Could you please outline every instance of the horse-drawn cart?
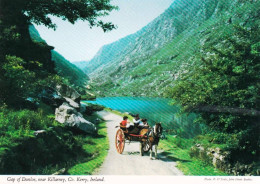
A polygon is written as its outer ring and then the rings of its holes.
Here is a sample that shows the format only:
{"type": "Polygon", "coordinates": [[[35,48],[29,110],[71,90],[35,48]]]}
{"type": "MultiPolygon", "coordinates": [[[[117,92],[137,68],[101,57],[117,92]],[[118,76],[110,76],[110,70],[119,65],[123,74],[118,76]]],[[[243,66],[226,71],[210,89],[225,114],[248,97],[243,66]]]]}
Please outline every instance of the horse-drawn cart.
{"type": "Polygon", "coordinates": [[[149,138],[147,134],[148,130],[144,131],[146,133],[140,134],[135,134],[127,133],[129,132],[125,129],[119,128],[116,133],[115,142],[116,149],[119,154],[122,154],[123,150],[124,152],[125,142],[127,141],[132,142],[132,141],[136,142],[140,142],[141,146],[141,154],[142,156],[144,152],[148,152],[150,148],[151,144],[149,144],[149,138]]]}

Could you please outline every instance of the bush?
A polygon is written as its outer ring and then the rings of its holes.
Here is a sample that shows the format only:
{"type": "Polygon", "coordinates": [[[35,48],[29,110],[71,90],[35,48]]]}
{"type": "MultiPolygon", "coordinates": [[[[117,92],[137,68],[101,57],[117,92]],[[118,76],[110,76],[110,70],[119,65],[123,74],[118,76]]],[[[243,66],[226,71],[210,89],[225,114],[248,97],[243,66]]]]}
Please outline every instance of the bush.
{"type": "Polygon", "coordinates": [[[52,174],[56,170],[66,167],[70,166],[69,165],[79,161],[74,158],[81,156],[82,159],[86,158],[90,156],[83,150],[81,145],[75,139],[70,131],[58,126],[51,129],[46,132],[46,133],[36,137],[30,137],[26,138],[21,141],[16,145],[8,148],[1,153],[0,172],[2,174],[52,174]],[[52,170],[54,165],[59,166],[59,168],[54,167],[56,169],[52,170]],[[45,169],[48,168],[48,170],[45,169]]]}
{"type": "Polygon", "coordinates": [[[62,168],[67,168],[76,163],[83,162],[90,158],[92,155],[84,150],[82,146],[86,135],[81,135],[75,136],[70,128],[64,127],[63,125],[56,122],[53,115],[47,115],[49,114],[41,109],[37,111],[23,110],[16,111],[8,109],[5,107],[0,108],[0,174],[51,174],[62,168]],[[45,132],[36,136],[34,134],[34,130],[45,130],[45,132]]]}
{"type": "Polygon", "coordinates": [[[252,158],[250,153],[255,152],[259,153],[259,135],[256,134],[259,132],[259,118],[256,114],[259,110],[259,93],[260,87],[259,83],[260,79],[259,72],[260,66],[259,61],[260,57],[259,36],[259,26],[248,28],[240,26],[234,26],[234,34],[220,39],[215,43],[210,43],[206,44],[202,47],[200,56],[194,59],[201,61],[186,73],[182,74],[176,82],[175,86],[170,90],[168,95],[179,102],[182,106],[184,112],[195,112],[200,113],[200,117],[204,123],[208,126],[211,132],[218,132],[211,135],[213,142],[220,144],[226,144],[228,149],[233,151],[234,155],[241,155],[252,158]],[[246,156],[248,154],[251,156],[246,156]]]}
{"type": "Polygon", "coordinates": [[[87,103],[86,110],[86,114],[89,115],[90,115],[94,112],[98,111],[102,111],[104,108],[104,106],[100,105],[87,103]]]}
{"type": "Polygon", "coordinates": [[[9,110],[5,109],[5,110],[0,111],[0,130],[5,131],[10,131],[22,129],[34,130],[45,129],[53,124],[54,121],[53,117],[43,115],[43,112],[39,110],[38,112],[33,111],[29,110],[23,110],[17,111],[9,110]]]}

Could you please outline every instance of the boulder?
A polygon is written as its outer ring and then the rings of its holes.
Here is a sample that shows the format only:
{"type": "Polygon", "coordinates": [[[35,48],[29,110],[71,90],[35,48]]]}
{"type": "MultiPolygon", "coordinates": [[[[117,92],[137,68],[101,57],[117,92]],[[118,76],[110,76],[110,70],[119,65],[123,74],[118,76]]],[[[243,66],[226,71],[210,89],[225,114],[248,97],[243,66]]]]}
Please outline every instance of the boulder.
{"type": "Polygon", "coordinates": [[[207,154],[212,160],[212,164],[213,166],[222,170],[225,170],[227,164],[229,159],[230,152],[226,151],[222,151],[221,149],[217,147],[218,148],[208,148],[207,153],[207,154]]]}
{"type": "Polygon", "coordinates": [[[85,114],[87,110],[87,105],[84,103],[80,103],[80,113],[85,114]]]}
{"type": "Polygon", "coordinates": [[[86,120],[81,113],[77,112],[77,110],[69,105],[69,104],[65,102],[58,108],[56,108],[55,115],[55,120],[66,125],[66,126],[75,127],[87,133],[89,133],[93,134],[97,133],[97,129],[95,125],[92,123],[86,120]]]}
{"type": "Polygon", "coordinates": [[[42,134],[46,134],[46,130],[36,130],[38,131],[34,131],[34,135],[37,136],[42,134]]]}
{"type": "Polygon", "coordinates": [[[64,98],[69,105],[74,108],[78,110],[80,109],[80,104],[76,102],[69,98],[65,97],[64,98]]]}
{"type": "Polygon", "coordinates": [[[54,89],[50,87],[46,87],[46,88],[42,90],[42,92],[38,95],[42,101],[46,104],[54,107],[59,107],[64,101],[65,103],[65,99],[62,96],[58,95],[57,91],[54,89]]]}
{"type": "Polygon", "coordinates": [[[64,97],[69,98],[78,103],[80,103],[81,97],[79,93],[74,89],[66,85],[62,84],[63,85],[58,85],[57,84],[56,89],[58,93],[58,94],[64,97]]]}

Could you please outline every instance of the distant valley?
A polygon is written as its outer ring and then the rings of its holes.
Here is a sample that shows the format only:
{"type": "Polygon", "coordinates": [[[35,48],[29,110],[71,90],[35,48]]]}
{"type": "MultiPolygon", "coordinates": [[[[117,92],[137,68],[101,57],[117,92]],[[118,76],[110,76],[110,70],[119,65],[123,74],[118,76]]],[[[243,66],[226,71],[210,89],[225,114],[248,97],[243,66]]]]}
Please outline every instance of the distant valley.
{"type": "Polygon", "coordinates": [[[88,62],[80,62],[76,64],[79,67],[90,77],[92,89],[99,96],[163,96],[166,90],[174,85],[174,81],[180,77],[180,75],[192,69],[195,65],[200,65],[200,59],[201,55],[200,51],[202,47],[216,45],[220,39],[233,33],[234,25],[242,25],[249,28],[257,24],[257,17],[259,13],[258,6],[259,2],[255,1],[251,1],[215,0],[211,1],[207,0],[175,0],[172,4],[166,11],[142,29],[135,33],[110,44],[103,46],[92,60],[88,62]]]}

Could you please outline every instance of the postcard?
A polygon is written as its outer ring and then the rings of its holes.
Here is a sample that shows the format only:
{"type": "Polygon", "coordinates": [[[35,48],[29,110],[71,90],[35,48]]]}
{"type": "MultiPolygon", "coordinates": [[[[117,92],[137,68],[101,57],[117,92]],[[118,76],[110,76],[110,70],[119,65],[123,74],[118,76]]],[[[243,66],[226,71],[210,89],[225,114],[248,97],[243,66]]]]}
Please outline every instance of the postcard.
{"type": "Polygon", "coordinates": [[[260,115],[259,97],[260,85],[259,65],[260,53],[259,19],[260,1],[254,0],[129,0],[0,0],[0,170],[0,183],[8,184],[55,183],[182,183],[260,183],[259,145],[260,115]]]}

